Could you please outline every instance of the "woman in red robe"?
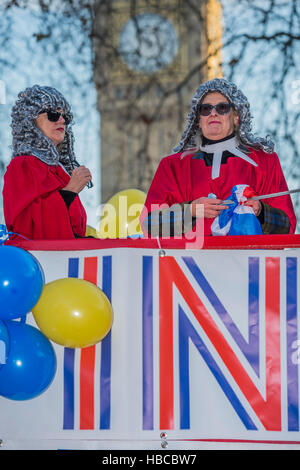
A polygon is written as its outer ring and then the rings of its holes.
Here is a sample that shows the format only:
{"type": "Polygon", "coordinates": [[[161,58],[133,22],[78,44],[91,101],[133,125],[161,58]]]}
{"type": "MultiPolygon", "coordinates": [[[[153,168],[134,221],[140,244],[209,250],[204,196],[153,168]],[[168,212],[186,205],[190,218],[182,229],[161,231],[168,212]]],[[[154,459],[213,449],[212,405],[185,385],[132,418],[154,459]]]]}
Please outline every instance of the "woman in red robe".
{"type": "Polygon", "coordinates": [[[4,175],[3,198],[4,213],[7,230],[30,239],[72,239],[84,237],[86,232],[86,213],[78,195],[85,186],[91,187],[91,174],[87,168],[78,164],[75,158],[73,150],[73,136],[71,128],[72,116],[69,104],[61,94],[55,88],[36,85],[19,94],[18,99],[12,111],[13,155],[4,175]]]}
{"type": "MultiPolygon", "coordinates": [[[[152,236],[183,235],[195,230],[197,211],[201,205],[202,211],[204,235],[212,235],[211,227],[213,222],[227,206],[222,202],[230,196],[234,185],[248,185],[254,194],[264,195],[288,190],[278,157],[274,150],[274,146],[271,140],[254,136],[251,131],[251,121],[250,106],[246,97],[234,84],[224,79],[214,79],[201,85],[192,99],[191,109],[187,119],[187,125],[179,144],[175,149],[175,153],[162,159],[159,165],[148,192],[144,210],[141,217],[144,232],[152,236]]],[[[296,219],[291,199],[288,195],[259,201],[248,201],[244,203],[257,217],[261,227],[261,233],[269,234],[284,233],[295,233],[296,219]]]]}

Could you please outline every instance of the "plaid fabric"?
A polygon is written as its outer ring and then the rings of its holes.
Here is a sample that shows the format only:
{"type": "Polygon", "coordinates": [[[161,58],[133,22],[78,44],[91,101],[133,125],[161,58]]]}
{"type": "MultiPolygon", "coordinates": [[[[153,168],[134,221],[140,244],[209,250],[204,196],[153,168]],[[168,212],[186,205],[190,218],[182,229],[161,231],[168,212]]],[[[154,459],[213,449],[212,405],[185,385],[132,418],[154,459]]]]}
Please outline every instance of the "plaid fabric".
{"type": "Polygon", "coordinates": [[[150,237],[172,237],[184,234],[192,229],[195,222],[195,218],[191,216],[189,209],[189,202],[184,203],[177,203],[168,208],[154,211],[149,214],[146,218],[143,224],[150,237]]]}
{"type": "Polygon", "coordinates": [[[263,234],[285,234],[289,233],[290,226],[290,222],[288,217],[285,212],[279,209],[273,207],[267,204],[262,202],[262,211],[259,217],[258,217],[261,223],[263,234]]]}

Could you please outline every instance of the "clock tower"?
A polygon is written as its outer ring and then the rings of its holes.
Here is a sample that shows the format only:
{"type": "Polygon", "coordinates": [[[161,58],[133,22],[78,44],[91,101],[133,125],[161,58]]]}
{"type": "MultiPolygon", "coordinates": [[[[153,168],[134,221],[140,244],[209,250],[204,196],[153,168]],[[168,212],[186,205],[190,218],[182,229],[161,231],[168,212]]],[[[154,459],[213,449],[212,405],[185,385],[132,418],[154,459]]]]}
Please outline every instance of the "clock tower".
{"type": "Polygon", "coordinates": [[[101,177],[102,203],[106,202],[111,196],[122,189],[135,188],[147,192],[161,157],[171,153],[182,133],[191,98],[198,86],[207,79],[222,75],[220,55],[221,35],[221,12],[218,0],[203,0],[193,3],[180,0],[112,0],[108,2],[95,2],[93,39],[94,43],[94,79],[96,84],[101,121],[101,177]]]}

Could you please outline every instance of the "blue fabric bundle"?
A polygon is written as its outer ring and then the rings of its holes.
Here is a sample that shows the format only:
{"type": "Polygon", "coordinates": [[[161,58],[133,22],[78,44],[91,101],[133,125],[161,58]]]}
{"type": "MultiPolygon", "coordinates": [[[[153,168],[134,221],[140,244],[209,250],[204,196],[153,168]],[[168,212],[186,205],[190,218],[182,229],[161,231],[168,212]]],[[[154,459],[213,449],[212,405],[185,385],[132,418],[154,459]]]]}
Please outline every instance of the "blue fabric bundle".
{"type": "Polygon", "coordinates": [[[222,211],[220,215],[216,217],[211,227],[212,235],[256,235],[263,234],[261,225],[254,213],[252,208],[243,204],[249,197],[249,192],[253,192],[253,196],[255,195],[254,191],[247,185],[237,185],[232,188],[232,195],[226,199],[234,201],[234,204],[230,204],[227,209],[222,211]],[[248,196],[244,196],[246,192],[248,196]]]}

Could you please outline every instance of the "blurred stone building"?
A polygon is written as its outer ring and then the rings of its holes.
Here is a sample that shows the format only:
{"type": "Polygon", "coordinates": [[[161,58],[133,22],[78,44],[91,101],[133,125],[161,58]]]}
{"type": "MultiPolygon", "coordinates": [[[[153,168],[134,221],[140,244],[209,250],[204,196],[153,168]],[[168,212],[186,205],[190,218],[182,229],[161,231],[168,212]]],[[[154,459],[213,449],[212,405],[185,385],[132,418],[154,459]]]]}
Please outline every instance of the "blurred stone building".
{"type": "Polygon", "coordinates": [[[222,43],[222,15],[220,3],[216,0],[203,0],[196,2],[177,0],[137,0],[133,2],[124,0],[114,0],[100,3],[95,10],[93,38],[94,46],[94,78],[98,95],[98,104],[101,115],[101,178],[102,202],[106,202],[111,196],[122,189],[135,188],[147,192],[161,157],[171,153],[182,133],[191,98],[199,84],[207,79],[222,75],[221,55],[220,51],[222,43]]]}

